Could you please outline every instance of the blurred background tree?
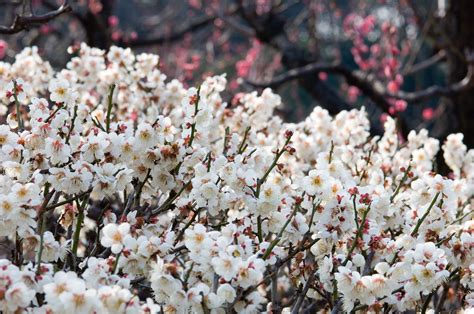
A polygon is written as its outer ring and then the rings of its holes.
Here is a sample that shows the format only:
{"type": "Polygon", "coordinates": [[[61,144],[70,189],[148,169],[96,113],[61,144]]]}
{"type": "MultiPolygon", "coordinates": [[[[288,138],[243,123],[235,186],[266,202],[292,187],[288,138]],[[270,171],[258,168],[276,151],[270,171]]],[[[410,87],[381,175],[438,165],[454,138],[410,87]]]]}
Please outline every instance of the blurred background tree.
{"type": "Polygon", "coordinates": [[[283,98],[284,106],[279,113],[286,121],[300,121],[308,115],[314,106],[319,105],[334,114],[342,110],[365,107],[371,119],[374,134],[380,134],[382,122],[390,115],[397,118],[401,137],[406,137],[410,130],[429,129],[432,135],[442,140],[451,132],[462,132],[469,147],[474,147],[474,96],[471,77],[473,73],[471,48],[474,43],[474,29],[471,21],[474,16],[474,2],[470,0],[374,0],[358,1],[330,0],[193,0],[171,1],[133,0],[81,0],[64,2],[53,0],[0,0],[0,60],[12,61],[16,53],[26,46],[36,45],[55,68],[64,67],[70,57],[66,52],[69,46],[77,46],[82,42],[104,49],[114,45],[160,54],[160,67],[170,78],[177,78],[187,85],[198,84],[207,75],[227,73],[230,93],[226,96],[230,105],[239,105],[239,93],[272,86],[283,98]]]}

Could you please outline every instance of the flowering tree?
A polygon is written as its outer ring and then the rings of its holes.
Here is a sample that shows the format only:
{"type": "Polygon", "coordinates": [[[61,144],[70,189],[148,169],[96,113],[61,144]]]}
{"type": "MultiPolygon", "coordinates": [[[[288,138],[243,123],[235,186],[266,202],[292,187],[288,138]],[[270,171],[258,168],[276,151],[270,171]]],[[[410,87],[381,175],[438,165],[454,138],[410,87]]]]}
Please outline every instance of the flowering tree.
{"type": "MultiPolygon", "coordinates": [[[[22,33],[8,41],[11,57],[18,42],[20,47],[38,45],[42,54],[58,68],[67,63],[66,47],[85,41],[91,46],[107,49],[113,44],[140,50],[160,49],[162,71],[192,86],[210,73],[229,73],[229,90],[232,94],[271,87],[281,94],[286,105],[276,111],[290,121],[302,121],[310,112],[316,103],[332,113],[366,106],[371,121],[371,133],[380,135],[382,122],[389,116],[397,118],[397,127],[404,140],[411,129],[428,128],[434,136],[443,141],[450,132],[463,132],[468,147],[474,147],[473,125],[466,117],[472,116],[472,59],[470,53],[474,39],[471,34],[470,17],[474,12],[469,0],[449,1],[377,0],[355,1],[260,1],[201,0],[154,2],[145,1],[95,0],[69,2],[73,11],[26,33],[22,33]]],[[[52,0],[31,1],[35,12],[47,14],[56,11],[63,2],[52,0]]],[[[4,10],[4,24],[9,25],[14,15],[13,5],[5,6],[13,11],[4,10]]],[[[22,16],[22,1],[5,1],[16,5],[16,12],[22,16]]]]}
{"type": "Polygon", "coordinates": [[[65,68],[55,72],[34,48],[27,48],[17,55],[13,63],[0,63],[0,101],[8,122],[0,126],[1,163],[0,230],[6,249],[0,263],[0,307],[3,312],[27,311],[100,313],[104,312],[197,313],[245,312],[300,313],[323,310],[335,313],[354,311],[438,311],[467,309],[474,307],[474,225],[473,221],[474,151],[466,149],[462,134],[451,134],[442,145],[425,130],[409,132],[405,143],[398,138],[395,120],[387,117],[384,135],[372,137],[365,109],[342,111],[332,118],[326,110],[318,107],[301,123],[286,123],[273,113],[282,100],[270,90],[242,94],[232,106],[221,98],[226,86],[226,76],[209,77],[196,87],[186,88],[177,80],[168,81],[159,68],[159,56],[151,54],[133,54],[130,49],[111,47],[108,52],[84,45],[70,51],[72,58],[65,68]],[[439,176],[434,158],[440,149],[451,172],[449,177],[439,176]]]}

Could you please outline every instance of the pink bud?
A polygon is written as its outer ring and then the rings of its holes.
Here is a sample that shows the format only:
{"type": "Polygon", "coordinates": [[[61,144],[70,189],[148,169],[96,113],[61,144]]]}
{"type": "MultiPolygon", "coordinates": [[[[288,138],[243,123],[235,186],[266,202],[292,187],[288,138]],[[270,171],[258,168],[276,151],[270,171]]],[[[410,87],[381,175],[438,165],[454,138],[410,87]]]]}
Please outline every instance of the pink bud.
{"type": "MultiPolygon", "coordinates": [[[[232,90],[236,90],[239,86],[239,84],[238,80],[231,80],[229,84],[229,88],[232,90]]],[[[232,105],[234,100],[235,97],[232,100],[232,105]]]]}
{"type": "Polygon", "coordinates": [[[188,4],[193,8],[196,9],[200,9],[201,7],[201,1],[199,0],[188,0],[188,4]]]}
{"type": "Polygon", "coordinates": [[[328,76],[326,72],[320,72],[318,75],[319,79],[323,81],[327,80],[328,76]]]}
{"type": "Polygon", "coordinates": [[[108,19],[108,23],[111,27],[115,27],[119,24],[119,20],[117,16],[111,15],[108,19]]]}
{"type": "Polygon", "coordinates": [[[348,94],[349,100],[350,102],[354,102],[356,101],[359,94],[359,90],[358,88],[354,86],[350,86],[348,90],[348,94]]]}
{"type": "Polygon", "coordinates": [[[48,24],[43,24],[42,26],[41,24],[40,31],[42,34],[46,34],[50,33],[52,29],[51,28],[48,24]]]}
{"type": "Polygon", "coordinates": [[[250,64],[249,62],[245,60],[241,60],[236,63],[236,67],[237,73],[239,77],[246,77],[248,74],[250,70],[250,64]]]}
{"type": "Polygon", "coordinates": [[[6,52],[8,49],[8,43],[3,40],[0,40],[0,59],[3,59],[5,57],[6,53],[6,52]]]}
{"type": "Polygon", "coordinates": [[[391,68],[387,65],[385,65],[384,68],[384,74],[386,77],[390,77],[392,76],[392,72],[391,68]]]}
{"type": "Polygon", "coordinates": [[[378,44],[373,44],[370,48],[371,53],[374,54],[379,54],[381,50],[380,45],[378,44]]]}
{"type": "Polygon", "coordinates": [[[131,112],[130,117],[130,118],[132,121],[136,121],[138,119],[138,115],[137,110],[136,112],[135,110],[131,112]]]}
{"type": "Polygon", "coordinates": [[[434,110],[431,108],[424,108],[422,112],[422,116],[424,120],[431,120],[433,118],[434,114],[434,110]]]}
{"type": "Polygon", "coordinates": [[[395,80],[400,87],[403,82],[403,76],[399,74],[396,74],[395,79],[395,80]]]}
{"type": "Polygon", "coordinates": [[[113,33],[112,31],[111,39],[114,41],[119,41],[122,36],[122,33],[119,31],[114,31],[113,33]]]}
{"type": "Polygon", "coordinates": [[[399,85],[394,81],[390,81],[388,84],[387,88],[390,93],[395,93],[399,91],[399,85]]]}
{"type": "Polygon", "coordinates": [[[396,100],[394,106],[396,111],[398,112],[402,112],[406,110],[407,106],[407,102],[403,100],[396,100]]]}
{"type": "Polygon", "coordinates": [[[388,114],[384,113],[383,112],[380,116],[380,118],[379,118],[381,123],[385,123],[387,120],[389,116],[388,114]]]}

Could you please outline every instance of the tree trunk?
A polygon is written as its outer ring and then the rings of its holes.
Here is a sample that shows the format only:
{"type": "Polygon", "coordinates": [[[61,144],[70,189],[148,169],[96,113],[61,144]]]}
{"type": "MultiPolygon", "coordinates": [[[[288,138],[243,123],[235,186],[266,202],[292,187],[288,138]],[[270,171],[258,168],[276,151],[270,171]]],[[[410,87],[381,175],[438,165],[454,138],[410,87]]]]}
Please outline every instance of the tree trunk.
{"type": "MultiPolygon", "coordinates": [[[[447,43],[453,51],[449,53],[448,57],[449,73],[449,83],[457,82],[466,76],[467,64],[460,56],[468,49],[474,51],[474,0],[451,0],[448,15],[446,16],[447,36],[447,43]]],[[[464,143],[470,148],[474,148],[474,90],[472,88],[457,95],[452,98],[455,113],[459,124],[455,127],[455,132],[460,132],[464,134],[464,143]]]]}

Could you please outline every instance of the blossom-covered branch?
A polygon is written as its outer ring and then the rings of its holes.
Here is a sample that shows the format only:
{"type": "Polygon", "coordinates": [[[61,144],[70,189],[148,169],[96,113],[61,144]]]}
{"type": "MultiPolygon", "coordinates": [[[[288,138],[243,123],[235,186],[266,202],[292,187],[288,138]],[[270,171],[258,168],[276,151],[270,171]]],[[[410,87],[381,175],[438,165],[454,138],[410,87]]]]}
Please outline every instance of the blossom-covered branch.
{"type": "Polygon", "coordinates": [[[56,71],[38,55],[37,48],[27,48],[11,63],[0,63],[0,109],[6,114],[6,122],[0,126],[0,231],[2,247],[8,247],[0,261],[0,307],[1,312],[168,313],[272,312],[281,313],[360,311],[461,310],[474,306],[474,239],[473,235],[474,153],[463,144],[463,134],[451,134],[442,146],[424,130],[409,132],[406,142],[400,142],[394,119],[388,118],[382,136],[371,137],[366,109],[343,111],[333,117],[319,106],[303,121],[289,124],[273,114],[282,100],[269,89],[243,94],[233,107],[222,98],[227,82],[224,75],[205,78],[197,87],[185,87],[179,80],[167,80],[159,67],[159,56],[116,47],[105,51],[82,44],[64,69],[56,71]],[[447,178],[435,172],[435,157],[440,151],[452,172],[447,178]]]}

